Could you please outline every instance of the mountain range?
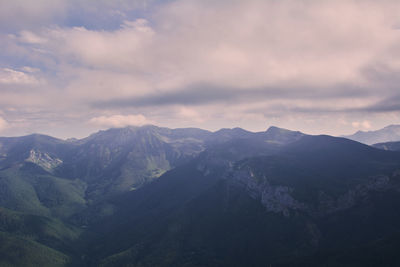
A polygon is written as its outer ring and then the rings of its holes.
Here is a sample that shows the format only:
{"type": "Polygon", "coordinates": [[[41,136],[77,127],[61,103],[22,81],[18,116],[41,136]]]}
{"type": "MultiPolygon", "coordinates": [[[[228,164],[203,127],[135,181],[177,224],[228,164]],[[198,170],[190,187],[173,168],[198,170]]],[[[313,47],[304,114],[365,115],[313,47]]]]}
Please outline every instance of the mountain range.
{"type": "Polygon", "coordinates": [[[372,131],[358,131],[352,135],[344,136],[343,137],[363,143],[370,145],[378,143],[389,142],[400,141],[400,125],[390,125],[388,126],[378,130],[372,131]]]}
{"type": "Polygon", "coordinates": [[[397,250],[400,244],[400,152],[383,145],[370,146],[344,138],[322,135],[314,136],[275,127],[256,133],[237,128],[212,132],[194,128],[172,129],[148,125],[141,127],[128,127],[101,131],[83,139],[62,140],[43,135],[0,138],[0,266],[397,266],[400,262],[397,250]]]}

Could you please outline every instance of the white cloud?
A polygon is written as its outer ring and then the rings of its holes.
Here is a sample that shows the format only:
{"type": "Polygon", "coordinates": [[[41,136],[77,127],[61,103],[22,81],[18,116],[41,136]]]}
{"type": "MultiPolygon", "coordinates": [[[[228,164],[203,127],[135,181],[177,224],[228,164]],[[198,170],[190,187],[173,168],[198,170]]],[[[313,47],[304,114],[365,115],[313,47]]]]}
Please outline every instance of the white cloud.
{"type": "Polygon", "coordinates": [[[39,83],[39,80],[32,75],[28,74],[24,72],[18,71],[12,69],[6,68],[2,68],[4,69],[0,69],[0,84],[11,84],[30,85],[34,85],[39,83]]]}
{"type": "Polygon", "coordinates": [[[84,66],[99,68],[105,68],[114,70],[129,69],[131,73],[136,70],[145,71],[147,62],[141,59],[143,58],[142,54],[148,57],[148,52],[147,48],[154,33],[151,27],[147,26],[147,21],[143,19],[139,19],[134,21],[125,21],[121,28],[115,31],[99,31],[89,30],[83,27],[76,27],[68,29],[62,28],[51,29],[43,32],[39,38],[44,39],[48,39],[50,43],[44,47],[54,52],[57,57],[63,61],[71,59],[84,66]]]}
{"type": "Polygon", "coordinates": [[[366,120],[362,121],[358,121],[352,122],[352,125],[354,128],[369,129],[371,128],[371,124],[370,121],[366,120]]]}
{"type": "Polygon", "coordinates": [[[40,72],[40,69],[27,66],[25,66],[21,68],[21,70],[27,73],[35,73],[40,72]]]}
{"type": "Polygon", "coordinates": [[[103,127],[115,127],[136,126],[140,126],[148,124],[152,124],[152,122],[147,119],[141,114],[137,114],[139,115],[123,115],[101,116],[92,118],[89,122],[92,124],[103,127]]]}
{"type": "Polygon", "coordinates": [[[178,117],[180,117],[191,122],[201,123],[205,121],[205,119],[206,115],[204,113],[202,114],[191,108],[185,107],[181,107],[179,108],[178,109],[178,117]]]}
{"type": "Polygon", "coordinates": [[[24,43],[33,44],[42,44],[46,42],[46,39],[43,38],[39,36],[32,32],[28,31],[21,31],[19,35],[19,41],[24,43]]]}
{"type": "Polygon", "coordinates": [[[141,75],[141,79],[151,87],[158,90],[170,90],[196,83],[207,83],[244,88],[271,86],[288,87],[297,86],[318,87],[322,90],[327,87],[343,83],[349,83],[359,86],[365,86],[367,81],[362,71],[368,65],[383,59],[384,55],[400,43],[400,36],[394,26],[398,21],[397,15],[400,10],[400,4],[393,1],[384,1],[377,4],[371,1],[362,2],[358,1],[268,1],[255,0],[212,3],[205,1],[176,1],[161,8],[150,25],[146,19],[138,19],[124,22],[119,29],[110,31],[87,29],[83,27],[67,28],[53,28],[36,33],[25,31],[21,32],[21,37],[36,44],[48,39],[48,44],[43,44],[42,48],[51,52],[61,64],[73,63],[85,67],[141,75]]]}
{"type": "Polygon", "coordinates": [[[8,122],[4,119],[1,117],[0,118],[0,131],[2,131],[8,127],[8,122]]]}

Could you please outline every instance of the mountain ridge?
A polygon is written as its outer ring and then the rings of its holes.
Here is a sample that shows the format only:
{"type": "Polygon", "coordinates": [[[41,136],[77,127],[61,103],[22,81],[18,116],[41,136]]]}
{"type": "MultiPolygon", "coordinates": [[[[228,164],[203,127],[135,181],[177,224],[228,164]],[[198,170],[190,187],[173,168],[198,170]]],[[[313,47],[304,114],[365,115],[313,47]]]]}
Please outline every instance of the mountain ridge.
{"type": "Polygon", "coordinates": [[[363,143],[370,145],[372,145],[378,143],[388,142],[395,141],[400,141],[400,125],[394,124],[384,127],[384,128],[372,131],[358,131],[355,133],[351,135],[343,136],[343,137],[357,141],[363,143]]]}
{"type": "Polygon", "coordinates": [[[133,131],[143,129],[157,129],[169,131],[174,131],[178,132],[183,131],[190,131],[192,130],[196,132],[211,133],[215,133],[227,131],[236,132],[259,133],[277,129],[292,132],[298,132],[272,125],[268,127],[265,131],[257,131],[253,132],[240,127],[226,128],[222,128],[218,130],[213,131],[195,127],[185,127],[171,128],[162,126],[158,126],[153,124],[147,124],[140,126],[135,126],[113,127],[105,129],[102,129],[92,133],[85,137],[79,138],[71,137],[63,139],[63,138],[54,137],[48,134],[40,133],[32,133],[24,135],[12,136],[0,136],[0,139],[9,139],[27,137],[40,137],[47,138],[56,139],[60,141],[75,142],[73,141],[79,140],[78,141],[86,139],[94,135],[112,130],[129,130],[133,131]]]}

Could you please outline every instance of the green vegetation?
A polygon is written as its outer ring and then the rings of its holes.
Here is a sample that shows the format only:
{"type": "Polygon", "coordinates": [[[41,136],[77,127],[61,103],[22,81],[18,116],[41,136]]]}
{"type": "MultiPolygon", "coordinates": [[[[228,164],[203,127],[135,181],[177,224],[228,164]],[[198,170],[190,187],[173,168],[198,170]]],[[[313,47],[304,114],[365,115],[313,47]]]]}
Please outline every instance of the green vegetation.
{"type": "Polygon", "coordinates": [[[34,241],[28,239],[2,232],[0,232],[0,266],[8,266],[12,267],[17,266],[49,266],[47,267],[65,266],[69,261],[69,257],[66,255],[43,245],[34,241]]]}
{"type": "Polygon", "coordinates": [[[86,184],[80,180],[71,180],[59,178],[48,174],[37,174],[16,168],[11,168],[0,172],[0,205],[13,210],[25,212],[30,214],[34,214],[46,216],[51,216],[59,218],[67,218],[78,211],[86,207],[86,200],[84,199],[86,184]]]}

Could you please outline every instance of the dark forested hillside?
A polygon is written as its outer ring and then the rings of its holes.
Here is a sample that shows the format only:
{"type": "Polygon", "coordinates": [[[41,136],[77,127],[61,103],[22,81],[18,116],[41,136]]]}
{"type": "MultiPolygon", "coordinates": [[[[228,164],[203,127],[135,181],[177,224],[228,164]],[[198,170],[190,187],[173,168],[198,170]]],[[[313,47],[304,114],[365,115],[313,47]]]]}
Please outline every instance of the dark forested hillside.
{"type": "Polygon", "coordinates": [[[383,143],[378,143],[373,145],[373,147],[385,150],[394,151],[400,151],[400,142],[387,142],[383,143]]]}

